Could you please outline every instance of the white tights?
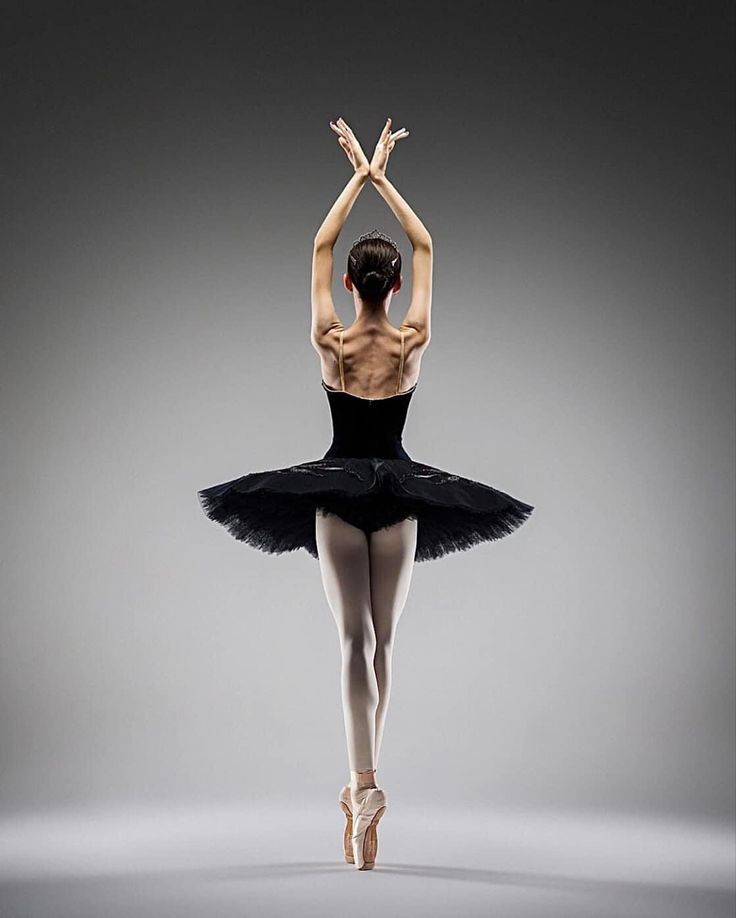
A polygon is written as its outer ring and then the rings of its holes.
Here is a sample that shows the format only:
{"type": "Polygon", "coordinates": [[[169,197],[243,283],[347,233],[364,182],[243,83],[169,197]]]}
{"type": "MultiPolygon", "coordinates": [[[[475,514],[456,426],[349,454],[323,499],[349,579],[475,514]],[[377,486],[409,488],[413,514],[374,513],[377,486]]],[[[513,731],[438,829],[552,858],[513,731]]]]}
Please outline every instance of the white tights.
{"type": "Polygon", "coordinates": [[[341,678],[342,701],[350,771],[363,771],[377,768],[391,685],[391,660],[397,624],[407,598],[413,569],[417,535],[417,520],[408,519],[369,534],[334,515],[316,511],[316,540],[323,586],[339,632],[342,659],[341,678]]]}

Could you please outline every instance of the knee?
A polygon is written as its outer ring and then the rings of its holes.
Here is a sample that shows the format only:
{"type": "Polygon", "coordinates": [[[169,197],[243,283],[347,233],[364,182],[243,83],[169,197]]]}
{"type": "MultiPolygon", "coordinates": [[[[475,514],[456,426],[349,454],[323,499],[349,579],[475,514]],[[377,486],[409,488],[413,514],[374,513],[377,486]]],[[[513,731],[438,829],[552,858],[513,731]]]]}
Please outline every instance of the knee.
{"type": "Polygon", "coordinates": [[[390,662],[393,650],[394,640],[395,635],[394,632],[386,632],[378,631],[376,635],[375,655],[376,659],[386,663],[390,662]]]}
{"type": "Polygon", "coordinates": [[[346,660],[364,659],[367,660],[372,659],[376,651],[377,642],[375,633],[372,628],[365,627],[360,629],[356,629],[344,632],[341,636],[341,640],[343,656],[346,660]]]}

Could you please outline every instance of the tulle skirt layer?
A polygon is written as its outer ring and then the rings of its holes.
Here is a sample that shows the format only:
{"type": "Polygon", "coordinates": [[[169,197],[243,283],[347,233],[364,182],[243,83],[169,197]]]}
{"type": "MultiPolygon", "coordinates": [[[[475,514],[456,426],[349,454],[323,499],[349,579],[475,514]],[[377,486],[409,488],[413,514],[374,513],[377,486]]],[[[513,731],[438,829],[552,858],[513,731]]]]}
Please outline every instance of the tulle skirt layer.
{"type": "Polygon", "coordinates": [[[283,468],[251,473],[197,492],[200,505],[209,519],[225,527],[234,538],[264,552],[278,554],[304,548],[313,558],[319,558],[315,537],[315,511],[334,514],[369,533],[409,518],[418,520],[415,562],[435,559],[454,551],[465,550],[482,542],[497,540],[515,531],[530,515],[535,507],[488,485],[413,460],[372,458],[322,458],[283,468]]]}

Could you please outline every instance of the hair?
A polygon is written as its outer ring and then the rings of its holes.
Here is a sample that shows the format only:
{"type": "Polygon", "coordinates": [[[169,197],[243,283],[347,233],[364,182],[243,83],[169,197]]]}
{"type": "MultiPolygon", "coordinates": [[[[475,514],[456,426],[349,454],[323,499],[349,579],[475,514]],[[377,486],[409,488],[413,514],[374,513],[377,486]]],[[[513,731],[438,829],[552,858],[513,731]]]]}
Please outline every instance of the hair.
{"type": "Polygon", "coordinates": [[[371,302],[382,300],[393,286],[400,275],[402,263],[401,256],[397,246],[389,237],[376,229],[359,237],[353,244],[348,255],[347,272],[363,300],[371,302]]]}

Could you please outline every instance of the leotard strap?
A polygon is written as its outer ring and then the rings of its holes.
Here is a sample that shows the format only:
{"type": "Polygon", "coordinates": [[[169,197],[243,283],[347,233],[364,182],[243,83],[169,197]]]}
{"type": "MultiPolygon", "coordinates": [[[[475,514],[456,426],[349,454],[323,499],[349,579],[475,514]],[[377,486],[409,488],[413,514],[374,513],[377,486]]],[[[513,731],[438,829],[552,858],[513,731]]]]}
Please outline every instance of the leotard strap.
{"type": "Polygon", "coordinates": [[[343,343],[344,329],[341,329],[339,337],[339,354],[338,359],[341,384],[342,391],[345,391],[344,367],[343,358],[343,343]]]}
{"type": "Polygon", "coordinates": [[[404,333],[403,329],[400,329],[401,341],[401,351],[398,380],[396,389],[397,395],[400,391],[401,385],[403,372],[405,351],[404,338],[404,333]]]}

